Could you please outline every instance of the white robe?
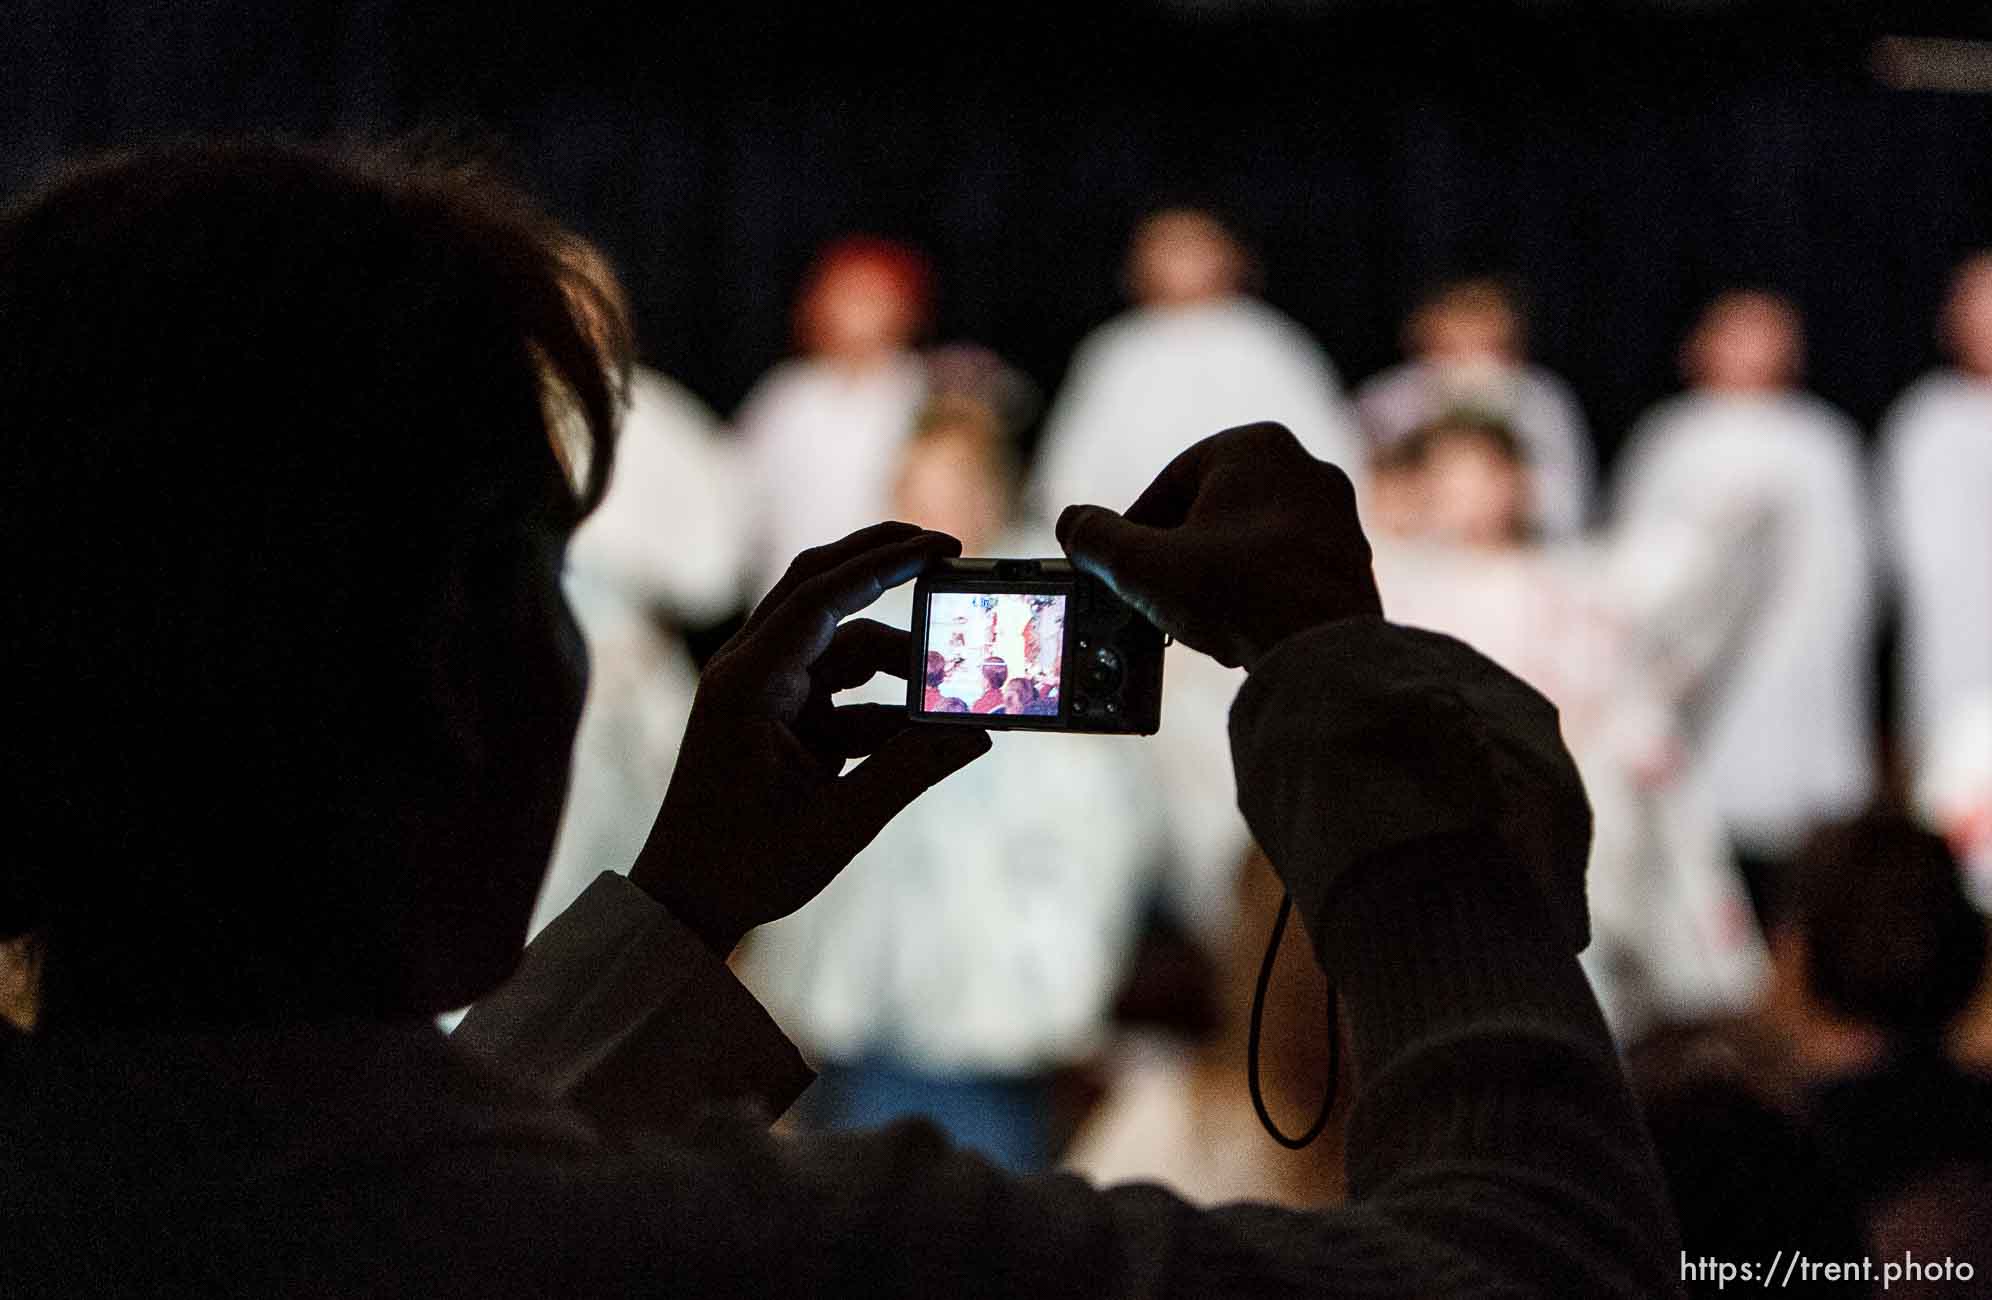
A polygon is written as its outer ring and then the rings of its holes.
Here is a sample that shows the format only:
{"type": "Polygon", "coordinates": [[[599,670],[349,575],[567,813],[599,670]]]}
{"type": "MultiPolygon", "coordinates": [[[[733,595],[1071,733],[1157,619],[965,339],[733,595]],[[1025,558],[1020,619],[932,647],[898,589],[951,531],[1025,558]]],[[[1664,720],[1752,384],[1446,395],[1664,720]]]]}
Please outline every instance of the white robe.
{"type": "Polygon", "coordinates": [[[1532,522],[1546,539],[1573,535],[1586,523],[1594,493],[1595,461],[1581,407],[1566,384],[1541,367],[1491,368],[1465,373],[1448,372],[1432,364],[1414,361],[1398,365],[1367,380],[1357,391],[1357,409],[1365,436],[1382,445],[1401,440],[1428,422],[1461,407],[1503,419],[1521,442],[1528,457],[1532,522]]]}
{"type": "Polygon", "coordinates": [[[1588,884],[1594,938],[1582,961],[1615,1035],[1628,1041],[1656,1021],[1741,1011],[1760,993],[1768,960],[1705,781],[1678,759],[1686,740],[1678,703],[1749,619],[1753,581],[1736,582],[1713,562],[1711,542],[1751,537],[1754,520],[1746,515],[1722,521],[1721,531],[1694,536],[1673,529],[1596,544],[1571,544],[1490,554],[1426,544],[1378,542],[1375,568],[1389,619],[1458,636],[1542,692],[1559,710],[1562,734],[1584,779],[1594,825],[1588,884]]]}
{"type": "Polygon", "coordinates": [[[745,516],[747,487],[739,447],[721,433],[718,418],[694,394],[658,373],[639,366],[632,376],[629,404],[623,415],[608,492],[574,537],[568,551],[568,567],[614,586],[630,598],[662,606],[683,624],[695,626],[713,622],[731,612],[737,602],[749,538],[745,516]]]}
{"type": "Polygon", "coordinates": [[[1739,509],[1755,510],[1771,522],[1762,547],[1773,563],[1762,602],[1743,643],[1710,689],[1693,759],[1727,829],[1749,851],[1788,857],[1816,821],[1850,815],[1865,806],[1875,790],[1871,674],[1876,580],[1860,436],[1849,419],[1814,396],[1798,392],[1757,396],[1688,393],[1663,403],[1640,420],[1624,452],[1615,499],[1615,526],[1622,530],[1694,525],[1739,509]]]}
{"type": "Polygon", "coordinates": [[[688,391],[653,371],[638,367],[621,421],[616,455],[605,499],[577,531],[569,547],[564,588],[589,650],[589,688],[575,742],[568,794],[550,866],[531,922],[534,933],[568,906],[602,870],[628,871],[651,828],[670,777],[696,686],[695,669],[668,619],[696,625],[722,617],[736,604],[746,548],[742,476],[737,449],[721,437],[715,416],[688,391]]]}
{"type": "MultiPolygon", "coordinates": [[[[1124,511],[1179,452],[1208,435],[1237,425],[1270,419],[1285,424],[1314,456],[1337,464],[1361,483],[1365,461],[1338,375],[1330,360],[1302,327],[1263,302],[1244,296],[1183,308],[1137,308],[1102,326],[1082,343],[1046,423],[1029,500],[1047,523],[1070,503],[1096,503],[1124,511]]],[[[1244,675],[1178,646],[1167,657],[1161,733],[1153,740],[1174,838],[1184,851],[1170,889],[1182,918],[1213,942],[1228,930],[1236,872],[1250,842],[1228,773],[1211,756],[1226,752],[1226,715],[1244,675]]]]}
{"type": "Polygon", "coordinates": [[[1974,700],[1992,695],[1992,379],[1938,371],[1914,384],[1890,410],[1882,429],[1879,454],[1880,508],[1893,574],[1901,599],[1900,728],[1912,766],[1920,772],[1945,730],[1945,722],[1974,700]]]}
{"type": "Polygon", "coordinates": [[[1286,424],[1309,451],[1360,478],[1364,460],[1335,367],[1302,327],[1263,302],[1244,296],[1179,308],[1137,308],[1102,326],[1082,342],[1047,421],[1038,454],[1031,502],[1048,523],[1069,503],[1095,503],[1123,511],[1178,453],[1207,435],[1241,424],[1271,419],[1286,424]]]}
{"type": "Polygon", "coordinates": [[[565,910],[602,871],[628,872],[654,824],[673,771],[697,685],[697,673],[680,639],[649,617],[643,606],[618,589],[570,572],[564,587],[587,642],[590,664],[588,690],[574,745],[568,790],[549,868],[528,931],[534,934],[565,910]]]}
{"type": "Polygon", "coordinates": [[[751,586],[755,599],[772,587],[800,551],[834,541],[851,532],[888,518],[903,446],[928,390],[924,365],[910,352],[866,373],[855,375],[820,360],[798,359],[782,363],[762,379],[743,404],[734,422],[747,450],[752,507],[756,520],[751,586]]]}

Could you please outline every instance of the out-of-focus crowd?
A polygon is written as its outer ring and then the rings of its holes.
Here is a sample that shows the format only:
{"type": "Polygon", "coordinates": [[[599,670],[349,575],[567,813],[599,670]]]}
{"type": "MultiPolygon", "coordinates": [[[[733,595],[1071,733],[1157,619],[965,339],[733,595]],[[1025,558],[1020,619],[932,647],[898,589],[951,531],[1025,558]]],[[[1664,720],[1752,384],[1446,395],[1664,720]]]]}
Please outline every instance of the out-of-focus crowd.
{"type": "MultiPolygon", "coordinates": [[[[912,249],[854,237],[824,250],[797,296],[796,355],[769,372],[728,423],[662,374],[636,372],[608,496],[571,547],[568,586],[591,646],[592,677],[564,825],[536,920],[557,915],[601,869],[631,862],[662,800],[696,677],[679,629],[709,625],[768,589],[796,552],[888,516],[952,532],[971,554],[1055,555],[1048,523],[1074,501],[1124,508],[1176,452],[1225,426],[1274,419],[1356,479],[1388,617],[1466,639],[1554,700],[1594,804],[1592,980],[1611,1026],[1669,1092],[1774,1057],[1791,1086],[1873,1061],[1900,1001],[1835,990],[1825,951],[1871,984],[1949,961],[1954,908],[1992,905],[1992,253],[1959,266],[1939,330],[1953,364],[1922,377],[1893,405],[1874,441],[1804,385],[1804,322],[1778,293],[1740,288],[1711,301],[1681,348],[1686,389],[1639,420],[1602,491],[1581,405],[1567,384],[1529,358],[1519,297],[1494,278],[1440,285],[1405,324],[1406,361],[1349,391],[1306,330],[1249,292],[1258,274],[1236,239],[1209,214],[1171,209],[1137,228],[1126,265],[1132,307],[1082,342],[1026,468],[1018,437],[1040,419],[1040,393],[986,346],[925,347],[932,273],[912,249]],[[1890,599],[1900,613],[1892,748],[1878,743],[1876,640],[1890,599]],[[1750,1025],[1718,1046],[1680,1025],[1750,1025]],[[1868,814],[1897,805],[1937,837],[1868,814]]],[[[1198,1199],[1333,1200],[1342,1183],[1335,1151],[1283,1152],[1262,1137],[1242,1092],[1242,1017],[1278,892],[1254,855],[1222,757],[1238,673],[1172,649],[1157,738],[998,735],[994,754],[925,795],[804,911],[753,936],[741,974],[824,1072],[794,1122],[839,1127],[921,1112],[1015,1169],[1067,1163],[1103,1178],[1162,1176],[1198,1199]],[[1158,1006],[1179,1032],[1128,1032],[1158,1006]]],[[[1295,1117],[1315,1104],[1326,1071],[1319,976],[1298,957],[1276,973],[1265,1044],[1267,1097],[1295,1117]]],[[[1989,1043],[1966,1012],[1956,1051],[1982,1061],[1989,1043]]],[[[905,627],[910,593],[898,591],[869,614],[905,627]]],[[[868,698],[903,699],[901,683],[879,681],[868,698]]]]}

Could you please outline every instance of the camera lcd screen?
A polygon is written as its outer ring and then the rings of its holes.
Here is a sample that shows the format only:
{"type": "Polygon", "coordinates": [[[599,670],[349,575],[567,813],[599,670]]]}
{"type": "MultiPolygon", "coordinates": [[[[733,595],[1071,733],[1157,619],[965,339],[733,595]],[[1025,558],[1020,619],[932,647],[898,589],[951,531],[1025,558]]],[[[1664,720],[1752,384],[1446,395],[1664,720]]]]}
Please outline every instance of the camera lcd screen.
{"type": "Polygon", "coordinates": [[[1059,715],[1067,604],[1066,594],[1048,592],[934,591],[929,595],[924,643],[926,648],[922,711],[931,714],[965,714],[1054,718],[1059,715]]]}

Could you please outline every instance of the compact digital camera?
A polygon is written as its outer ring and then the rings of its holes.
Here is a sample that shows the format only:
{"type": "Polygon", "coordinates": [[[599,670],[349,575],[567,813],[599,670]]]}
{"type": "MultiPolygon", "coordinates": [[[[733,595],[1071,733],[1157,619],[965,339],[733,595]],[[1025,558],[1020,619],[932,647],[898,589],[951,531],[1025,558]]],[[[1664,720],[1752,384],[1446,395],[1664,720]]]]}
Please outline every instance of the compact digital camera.
{"type": "Polygon", "coordinates": [[[1045,559],[963,559],[938,562],[917,579],[912,614],[914,664],[909,675],[908,710],[918,720],[990,728],[1153,735],[1159,729],[1164,642],[1162,633],[1100,583],[1060,558],[1045,559]]]}

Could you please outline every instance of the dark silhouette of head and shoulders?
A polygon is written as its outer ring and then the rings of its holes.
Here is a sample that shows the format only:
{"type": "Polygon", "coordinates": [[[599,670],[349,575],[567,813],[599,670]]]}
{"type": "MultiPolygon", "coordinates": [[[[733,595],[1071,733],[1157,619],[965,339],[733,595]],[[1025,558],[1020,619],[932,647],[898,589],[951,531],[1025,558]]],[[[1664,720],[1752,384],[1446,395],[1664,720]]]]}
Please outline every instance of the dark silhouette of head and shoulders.
{"type": "Polygon", "coordinates": [[[556,825],[567,775],[562,762],[584,685],[585,656],[556,584],[564,541],[605,481],[629,330],[597,260],[484,167],[389,150],[347,154],[272,141],[168,143],[75,166],[0,218],[0,403],[7,425],[0,525],[16,570],[8,644],[19,755],[10,861],[0,872],[0,937],[36,936],[42,1026],[222,1024],[300,1018],[420,1015],[469,1001],[511,971],[556,825]]]}

